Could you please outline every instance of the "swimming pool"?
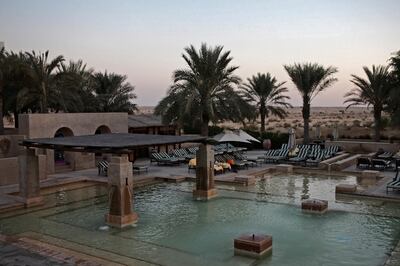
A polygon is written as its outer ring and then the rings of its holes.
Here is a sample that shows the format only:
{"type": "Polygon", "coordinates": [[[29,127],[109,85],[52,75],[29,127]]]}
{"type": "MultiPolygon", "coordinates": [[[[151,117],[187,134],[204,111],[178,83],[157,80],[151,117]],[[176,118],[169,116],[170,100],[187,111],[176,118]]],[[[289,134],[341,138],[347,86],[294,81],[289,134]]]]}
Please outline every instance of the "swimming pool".
{"type": "Polygon", "coordinates": [[[45,241],[62,243],[76,249],[86,247],[137,260],[139,262],[166,265],[251,265],[255,260],[233,255],[233,239],[243,233],[265,233],[273,236],[273,255],[255,263],[259,265],[381,265],[400,238],[400,213],[397,205],[376,201],[363,201],[350,199],[335,200],[331,186],[340,183],[353,182],[353,177],[340,177],[297,175],[280,175],[257,181],[254,187],[219,186],[219,197],[208,202],[193,201],[191,195],[193,183],[187,182],[176,184],[163,183],[147,187],[135,193],[135,211],[141,216],[136,226],[122,230],[112,229],[104,230],[104,215],[107,211],[106,188],[96,186],[68,191],[60,191],[46,196],[46,200],[51,199],[57,203],[45,209],[0,219],[0,229],[3,234],[20,235],[39,238],[45,241]],[[301,213],[298,204],[302,198],[315,197],[330,200],[330,211],[323,215],[301,213]],[[77,195],[87,195],[78,201],[74,201],[77,195]]]}

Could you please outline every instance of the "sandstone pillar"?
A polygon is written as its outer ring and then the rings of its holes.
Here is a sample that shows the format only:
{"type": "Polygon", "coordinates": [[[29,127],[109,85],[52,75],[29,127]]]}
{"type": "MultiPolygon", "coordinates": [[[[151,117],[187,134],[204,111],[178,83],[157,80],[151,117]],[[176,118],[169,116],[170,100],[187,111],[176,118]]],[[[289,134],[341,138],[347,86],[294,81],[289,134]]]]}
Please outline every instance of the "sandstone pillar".
{"type": "Polygon", "coordinates": [[[110,189],[109,194],[109,212],[106,216],[106,223],[111,226],[121,228],[132,224],[136,222],[138,218],[137,214],[133,210],[133,189],[132,191],[133,184],[132,163],[128,159],[128,155],[122,155],[120,156],[112,156],[111,161],[109,164],[108,173],[110,189]]]}
{"type": "Polygon", "coordinates": [[[40,194],[40,185],[39,162],[39,158],[36,154],[35,149],[25,148],[20,151],[18,158],[19,162],[19,185],[20,195],[24,203],[26,208],[29,207],[39,205],[43,203],[43,200],[40,194]]]}
{"type": "Polygon", "coordinates": [[[217,196],[217,192],[214,186],[214,152],[211,145],[205,144],[201,144],[196,154],[196,188],[193,192],[194,199],[201,200],[207,200],[217,196]]]}

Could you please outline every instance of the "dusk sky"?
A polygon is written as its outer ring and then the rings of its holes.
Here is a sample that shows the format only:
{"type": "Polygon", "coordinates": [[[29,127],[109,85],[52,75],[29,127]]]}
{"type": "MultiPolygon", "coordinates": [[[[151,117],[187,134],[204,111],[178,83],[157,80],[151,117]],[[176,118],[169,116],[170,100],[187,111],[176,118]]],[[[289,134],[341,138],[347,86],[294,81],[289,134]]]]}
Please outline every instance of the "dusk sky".
{"type": "Polygon", "coordinates": [[[385,64],[392,53],[400,49],[400,0],[381,0],[371,1],[363,0],[323,1],[319,0],[235,1],[231,0],[189,1],[98,1],[93,0],[45,1],[0,0],[0,41],[4,41],[6,48],[14,51],[49,50],[52,57],[61,54],[69,60],[83,59],[88,65],[96,70],[114,72],[127,75],[129,82],[135,86],[138,105],[155,105],[164,96],[171,82],[171,75],[174,70],[185,66],[181,56],[183,48],[191,44],[198,48],[202,42],[212,45],[223,45],[234,56],[233,64],[240,66],[237,74],[243,79],[259,72],[269,72],[281,81],[287,81],[292,105],[301,105],[301,99],[281,65],[297,62],[316,62],[326,66],[331,65],[338,67],[338,82],[315,99],[312,106],[343,106],[343,95],[352,87],[349,81],[351,74],[362,75],[362,65],[385,64]]]}

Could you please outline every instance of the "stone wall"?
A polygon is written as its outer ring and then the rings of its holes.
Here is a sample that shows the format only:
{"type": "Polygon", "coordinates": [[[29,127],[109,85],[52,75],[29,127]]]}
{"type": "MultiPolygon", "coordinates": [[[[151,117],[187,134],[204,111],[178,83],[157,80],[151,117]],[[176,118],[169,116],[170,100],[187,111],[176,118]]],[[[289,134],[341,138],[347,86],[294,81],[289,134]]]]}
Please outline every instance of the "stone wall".
{"type": "Polygon", "coordinates": [[[326,146],[330,146],[337,145],[341,147],[344,151],[351,153],[369,153],[379,151],[377,150],[381,148],[385,151],[392,152],[396,152],[400,150],[400,143],[375,142],[359,141],[331,141],[327,140],[325,143],[326,146]]]}
{"type": "Polygon", "coordinates": [[[28,138],[53,138],[58,129],[65,127],[70,129],[75,136],[82,135],[90,135],[95,134],[95,131],[101,126],[105,126],[109,128],[112,133],[128,133],[128,118],[127,113],[53,113],[49,114],[19,114],[19,134],[25,135],[28,138]]]}
{"type": "MultiPolygon", "coordinates": [[[[65,131],[74,136],[85,135],[93,135],[99,127],[107,128],[110,133],[128,133],[128,117],[127,113],[52,113],[48,114],[19,114],[19,133],[24,135],[28,138],[53,138],[59,129],[67,129],[65,131]]],[[[95,159],[94,154],[65,152],[65,159],[70,165],[72,170],[81,170],[95,167],[95,159]]],[[[47,159],[46,166],[46,173],[51,174],[55,172],[54,157],[54,150],[46,150],[47,159]]]]}
{"type": "Polygon", "coordinates": [[[18,152],[20,148],[19,144],[18,146],[19,141],[23,140],[25,136],[21,135],[1,135],[0,138],[0,158],[7,158],[14,157],[18,156],[18,152]]]}

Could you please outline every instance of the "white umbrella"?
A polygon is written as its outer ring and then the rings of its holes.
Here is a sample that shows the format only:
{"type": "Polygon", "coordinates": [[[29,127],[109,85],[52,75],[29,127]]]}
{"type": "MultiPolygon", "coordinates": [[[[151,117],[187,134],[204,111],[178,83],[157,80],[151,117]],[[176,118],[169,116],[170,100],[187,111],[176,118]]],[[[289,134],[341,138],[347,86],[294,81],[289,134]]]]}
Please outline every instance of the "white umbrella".
{"type": "Polygon", "coordinates": [[[241,137],[243,139],[249,141],[256,142],[260,143],[260,141],[252,136],[250,135],[246,132],[240,129],[238,130],[236,130],[235,133],[241,137]]]}
{"type": "Polygon", "coordinates": [[[338,124],[335,124],[333,130],[332,135],[334,140],[338,140],[339,135],[338,124]]]}
{"type": "Polygon", "coordinates": [[[213,139],[218,142],[237,142],[246,143],[250,144],[251,143],[247,140],[242,138],[238,135],[234,133],[230,130],[225,130],[225,131],[221,133],[214,136],[213,139]]]}
{"type": "Polygon", "coordinates": [[[321,137],[321,127],[318,123],[316,126],[316,130],[315,135],[316,139],[320,139],[321,137]]]}
{"type": "Polygon", "coordinates": [[[296,145],[296,137],[295,130],[292,128],[290,128],[288,134],[289,132],[288,147],[289,150],[294,148],[296,145]]]}

